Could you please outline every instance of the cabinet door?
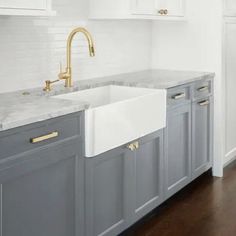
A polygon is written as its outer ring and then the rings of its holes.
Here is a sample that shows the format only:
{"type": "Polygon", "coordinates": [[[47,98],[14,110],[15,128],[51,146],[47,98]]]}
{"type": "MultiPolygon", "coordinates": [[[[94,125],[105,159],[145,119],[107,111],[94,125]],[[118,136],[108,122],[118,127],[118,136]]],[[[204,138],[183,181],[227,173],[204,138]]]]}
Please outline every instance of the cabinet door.
{"type": "Polygon", "coordinates": [[[159,131],[144,138],[140,140],[139,144],[139,148],[134,152],[133,163],[133,183],[131,187],[130,185],[130,190],[132,190],[132,199],[130,204],[133,204],[133,218],[135,222],[144,216],[159,205],[163,199],[163,154],[163,131],[159,131]]]}
{"type": "Polygon", "coordinates": [[[85,197],[86,201],[86,235],[92,236],[103,235],[117,235],[126,228],[129,217],[130,207],[128,203],[128,192],[130,185],[129,183],[131,174],[128,170],[130,167],[130,163],[131,159],[128,156],[130,151],[124,147],[125,148],[118,148],[95,157],[86,159],[86,193],[85,197]]]}
{"type": "Polygon", "coordinates": [[[6,8],[25,9],[32,9],[45,10],[47,7],[47,0],[20,0],[22,1],[16,0],[0,0],[0,7],[6,8]]]}
{"type": "Polygon", "coordinates": [[[132,10],[134,14],[139,14],[150,15],[148,14],[152,15],[156,13],[156,0],[132,0],[132,10]]]}
{"type": "Polygon", "coordinates": [[[191,104],[186,104],[188,105],[181,106],[175,109],[170,110],[167,115],[167,127],[165,130],[165,156],[164,160],[165,170],[165,181],[164,179],[165,199],[171,196],[182,188],[186,185],[191,181],[191,104]]]}
{"type": "Polygon", "coordinates": [[[203,173],[211,167],[212,144],[212,105],[211,98],[208,98],[197,101],[193,104],[192,117],[192,128],[193,126],[192,133],[192,177],[193,179],[197,177],[203,173]]]}
{"type": "Polygon", "coordinates": [[[73,236],[84,235],[83,228],[84,223],[83,218],[84,213],[83,210],[83,159],[80,159],[77,151],[79,142],[72,141],[44,149],[42,147],[39,151],[33,152],[17,157],[21,161],[15,160],[13,164],[0,164],[0,181],[1,223],[1,235],[8,236],[73,236]]]}
{"type": "Polygon", "coordinates": [[[185,0],[157,0],[157,12],[158,12],[163,9],[163,10],[167,10],[167,12],[166,16],[184,16],[185,4],[185,0]]]}
{"type": "Polygon", "coordinates": [[[224,0],[224,14],[227,16],[236,16],[236,1],[234,0],[224,0]]]}

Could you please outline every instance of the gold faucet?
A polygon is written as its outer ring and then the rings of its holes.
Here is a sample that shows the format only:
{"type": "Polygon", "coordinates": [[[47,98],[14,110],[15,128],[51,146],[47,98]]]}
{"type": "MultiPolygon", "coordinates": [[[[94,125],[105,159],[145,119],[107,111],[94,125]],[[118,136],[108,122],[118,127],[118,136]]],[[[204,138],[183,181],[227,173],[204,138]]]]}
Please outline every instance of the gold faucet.
{"type": "Polygon", "coordinates": [[[61,80],[65,80],[65,87],[72,87],[72,70],[71,61],[72,47],[72,43],[74,36],[78,33],[83,33],[85,36],[88,42],[89,48],[89,53],[91,57],[94,57],[95,55],[94,45],[92,37],[90,33],[84,28],[79,27],[79,28],[74,29],[70,34],[67,41],[67,65],[65,71],[63,72],[60,64],[60,72],[58,76],[59,78],[58,80],[52,81],[49,80],[45,81],[46,85],[44,89],[43,90],[47,92],[51,91],[51,84],[55,83],[61,80]]]}

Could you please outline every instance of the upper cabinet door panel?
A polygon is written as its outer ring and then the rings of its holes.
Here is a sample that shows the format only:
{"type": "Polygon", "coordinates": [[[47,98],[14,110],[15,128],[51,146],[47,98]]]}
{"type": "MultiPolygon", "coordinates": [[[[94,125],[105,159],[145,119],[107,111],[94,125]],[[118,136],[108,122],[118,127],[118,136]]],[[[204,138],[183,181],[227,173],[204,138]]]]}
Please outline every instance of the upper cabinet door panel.
{"type": "Polygon", "coordinates": [[[16,0],[0,0],[0,7],[3,8],[23,9],[28,9],[45,10],[47,7],[47,0],[20,0],[22,1],[16,0]]]}
{"type": "Polygon", "coordinates": [[[146,15],[148,14],[152,15],[155,14],[156,8],[156,0],[132,0],[132,10],[134,14],[142,14],[146,15]]]}
{"type": "Polygon", "coordinates": [[[89,0],[90,4],[89,5],[89,18],[92,19],[140,19],[161,20],[185,20],[183,16],[185,12],[185,0],[117,0],[89,0]]]}
{"type": "Polygon", "coordinates": [[[157,0],[157,12],[159,12],[161,10],[167,10],[166,16],[184,16],[184,10],[185,0],[157,0]]]}
{"type": "Polygon", "coordinates": [[[224,15],[229,16],[236,16],[236,1],[234,0],[224,0],[224,15]]]}

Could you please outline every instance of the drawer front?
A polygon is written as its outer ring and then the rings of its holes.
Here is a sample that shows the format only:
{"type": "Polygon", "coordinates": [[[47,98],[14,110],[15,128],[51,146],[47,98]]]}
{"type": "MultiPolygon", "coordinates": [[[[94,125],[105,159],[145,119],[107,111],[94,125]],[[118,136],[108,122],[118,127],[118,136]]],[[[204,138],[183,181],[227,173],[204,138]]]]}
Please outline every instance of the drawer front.
{"type": "Polygon", "coordinates": [[[193,93],[194,99],[197,99],[206,97],[211,95],[212,93],[212,81],[210,80],[206,81],[203,81],[195,83],[193,87],[193,93]]]}
{"type": "Polygon", "coordinates": [[[168,107],[177,106],[175,105],[180,105],[189,101],[191,101],[190,88],[189,86],[185,87],[179,86],[181,87],[177,87],[169,89],[168,88],[167,95],[167,103],[168,107]]]}
{"type": "Polygon", "coordinates": [[[4,131],[0,133],[0,160],[2,159],[28,151],[50,144],[67,139],[74,136],[83,140],[83,131],[82,127],[83,113],[74,114],[52,119],[45,121],[32,124],[21,127],[4,132],[4,131]]]}

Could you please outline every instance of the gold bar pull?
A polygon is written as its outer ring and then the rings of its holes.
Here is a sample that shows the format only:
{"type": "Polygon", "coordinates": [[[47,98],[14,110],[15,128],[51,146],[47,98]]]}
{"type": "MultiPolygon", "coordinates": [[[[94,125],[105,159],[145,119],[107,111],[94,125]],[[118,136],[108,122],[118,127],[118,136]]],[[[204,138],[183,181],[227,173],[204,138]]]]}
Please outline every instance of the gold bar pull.
{"type": "Polygon", "coordinates": [[[210,104],[209,100],[204,100],[206,101],[199,102],[199,105],[202,106],[206,106],[210,104]]]}
{"type": "Polygon", "coordinates": [[[186,94],[184,93],[181,93],[177,94],[171,97],[174,99],[175,100],[181,99],[186,97],[186,94]]]}
{"type": "Polygon", "coordinates": [[[55,138],[59,136],[59,132],[55,131],[56,132],[49,133],[49,134],[38,137],[32,138],[30,139],[30,143],[34,144],[37,143],[45,141],[50,139],[55,138]]]}
{"type": "Polygon", "coordinates": [[[201,92],[208,90],[210,88],[207,86],[203,86],[205,87],[201,87],[197,89],[200,93],[201,92]]]}

